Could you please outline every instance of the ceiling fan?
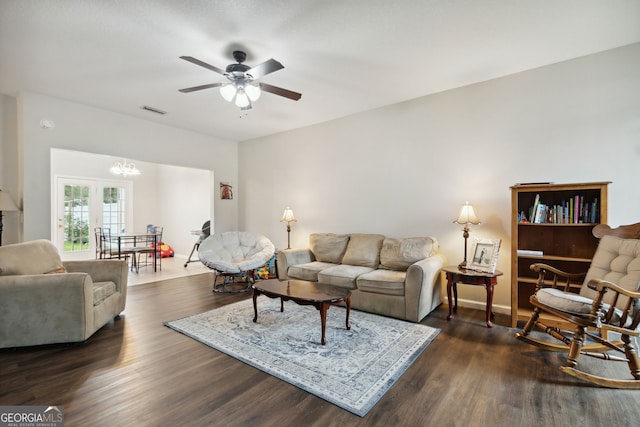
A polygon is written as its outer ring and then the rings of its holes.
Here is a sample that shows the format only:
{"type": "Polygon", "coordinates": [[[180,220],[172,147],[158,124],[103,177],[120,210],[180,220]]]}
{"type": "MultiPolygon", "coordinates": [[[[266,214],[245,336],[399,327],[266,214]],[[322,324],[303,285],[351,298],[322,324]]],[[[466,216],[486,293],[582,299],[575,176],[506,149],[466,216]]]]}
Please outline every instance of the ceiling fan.
{"type": "Polygon", "coordinates": [[[190,56],[181,56],[180,58],[225,76],[230,81],[226,83],[212,83],[178,90],[185,93],[211,88],[220,87],[220,92],[223,98],[230,102],[235,101],[235,104],[242,110],[248,110],[252,108],[251,102],[256,100],[260,97],[261,91],[267,92],[297,101],[303,96],[299,93],[256,81],[261,77],[284,68],[282,64],[274,59],[270,59],[258,65],[250,67],[242,63],[246,60],[246,53],[242,51],[234,51],[233,55],[237,63],[228,65],[225,70],[216,67],[190,56]]]}

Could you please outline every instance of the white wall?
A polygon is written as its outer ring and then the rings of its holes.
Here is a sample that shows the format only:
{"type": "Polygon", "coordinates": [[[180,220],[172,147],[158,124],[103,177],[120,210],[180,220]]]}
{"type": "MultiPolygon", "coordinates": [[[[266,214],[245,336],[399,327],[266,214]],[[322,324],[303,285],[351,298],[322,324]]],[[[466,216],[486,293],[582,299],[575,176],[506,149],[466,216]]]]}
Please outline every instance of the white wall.
{"type": "MultiPolygon", "coordinates": [[[[162,125],[124,115],[34,93],[24,92],[18,98],[18,140],[24,150],[24,173],[21,177],[24,181],[24,240],[51,237],[50,222],[50,151],[52,147],[131,158],[154,163],[190,167],[215,171],[216,180],[234,182],[238,180],[237,144],[190,131],[162,125]],[[54,120],[56,126],[52,129],[44,129],[39,126],[42,119],[54,120]]],[[[213,221],[217,231],[237,230],[238,209],[236,200],[222,202],[216,198],[213,221]]],[[[189,228],[197,229],[203,221],[199,219],[195,224],[189,224],[189,228]]],[[[172,206],[165,209],[184,209],[184,206],[172,206]]]]}
{"type": "MultiPolygon", "coordinates": [[[[497,286],[494,302],[499,311],[506,312],[510,304],[510,186],[516,183],[548,181],[557,182],[613,181],[609,194],[609,223],[615,226],[640,220],[640,62],[640,43],[630,46],[417,99],[298,130],[240,143],[241,186],[240,228],[262,232],[272,239],[278,248],[286,248],[285,225],[278,222],[285,206],[291,206],[299,222],[292,225],[292,247],[306,246],[311,232],[374,232],[396,237],[431,235],[438,238],[449,263],[457,265],[463,258],[462,226],[452,223],[463,203],[469,200],[483,224],[471,227],[471,237],[501,238],[503,242],[498,268],[506,273],[497,286]]],[[[484,304],[485,292],[481,287],[460,286],[460,298],[484,304]]]]}
{"type": "MultiPolygon", "coordinates": [[[[17,117],[16,104],[14,99],[0,94],[0,189],[8,193],[20,209],[21,201],[19,197],[20,191],[16,177],[19,169],[17,137],[17,117]]],[[[2,243],[5,244],[16,243],[20,241],[20,228],[21,213],[13,211],[4,213],[2,220],[3,224],[2,243]]]]}

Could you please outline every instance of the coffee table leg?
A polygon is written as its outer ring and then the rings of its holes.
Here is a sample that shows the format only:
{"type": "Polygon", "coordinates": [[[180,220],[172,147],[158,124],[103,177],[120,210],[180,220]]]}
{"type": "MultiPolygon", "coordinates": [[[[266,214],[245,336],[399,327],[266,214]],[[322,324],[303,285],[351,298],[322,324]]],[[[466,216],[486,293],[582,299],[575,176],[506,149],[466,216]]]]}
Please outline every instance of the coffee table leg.
{"type": "Polygon", "coordinates": [[[350,325],[349,321],[350,315],[350,308],[351,304],[350,301],[350,297],[349,297],[345,300],[346,304],[346,329],[349,330],[350,330],[350,325]]]}
{"type": "Polygon", "coordinates": [[[253,291],[253,301],[254,313],[254,317],[253,322],[256,323],[257,321],[258,314],[257,309],[257,297],[259,293],[259,291],[254,288],[253,291]]]}
{"type": "Polygon", "coordinates": [[[323,302],[320,307],[321,323],[321,329],[322,327],[321,336],[321,344],[324,345],[326,344],[325,336],[326,326],[326,319],[328,307],[331,305],[329,303],[323,302]]]}

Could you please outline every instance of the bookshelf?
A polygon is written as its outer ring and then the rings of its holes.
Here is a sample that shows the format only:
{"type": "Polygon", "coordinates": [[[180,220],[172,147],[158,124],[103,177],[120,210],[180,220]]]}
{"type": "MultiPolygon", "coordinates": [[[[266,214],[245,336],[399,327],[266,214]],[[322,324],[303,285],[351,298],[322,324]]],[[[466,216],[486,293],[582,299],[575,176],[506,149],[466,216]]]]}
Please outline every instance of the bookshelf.
{"type": "Polygon", "coordinates": [[[534,292],[537,275],[529,269],[532,263],[542,262],[572,273],[587,271],[599,242],[592,234],[592,229],[597,223],[607,223],[607,210],[608,182],[593,182],[569,184],[519,184],[511,187],[512,203],[511,221],[512,225],[511,258],[511,319],[512,327],[516,327],[518,321],[526,321],[530,316],[532,309],[528,299],[534,292]]]}

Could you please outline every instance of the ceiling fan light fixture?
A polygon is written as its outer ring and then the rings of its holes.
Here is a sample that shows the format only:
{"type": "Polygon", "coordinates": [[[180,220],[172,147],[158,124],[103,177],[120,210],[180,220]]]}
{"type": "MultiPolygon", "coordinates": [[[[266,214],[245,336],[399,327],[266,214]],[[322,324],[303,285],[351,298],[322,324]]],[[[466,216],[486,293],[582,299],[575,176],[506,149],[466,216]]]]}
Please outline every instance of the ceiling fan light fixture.
{"type": "Polygon", "coordinates": [[[260,87],[256,84],[247,83],[244,87],[244,90],[251,101],[253,102],[257,101],[260,97],[261,93],[261,91],[260,87]]]}
{"type": "Polygon", "coordinates": [[[221,95],[226,101],[231,102],[235,96],[237,91],[235,87],[232,83],[228,83],[223,85],[220,87],[220,93],[221,95]]]}
{"type": "Polygon", "coordinates": [[[236,96],[235,101],[236,106],[243,108],[249,107],[251,104],[250,98],[244,90],[243,88],[238,88],[236,96]]]}

